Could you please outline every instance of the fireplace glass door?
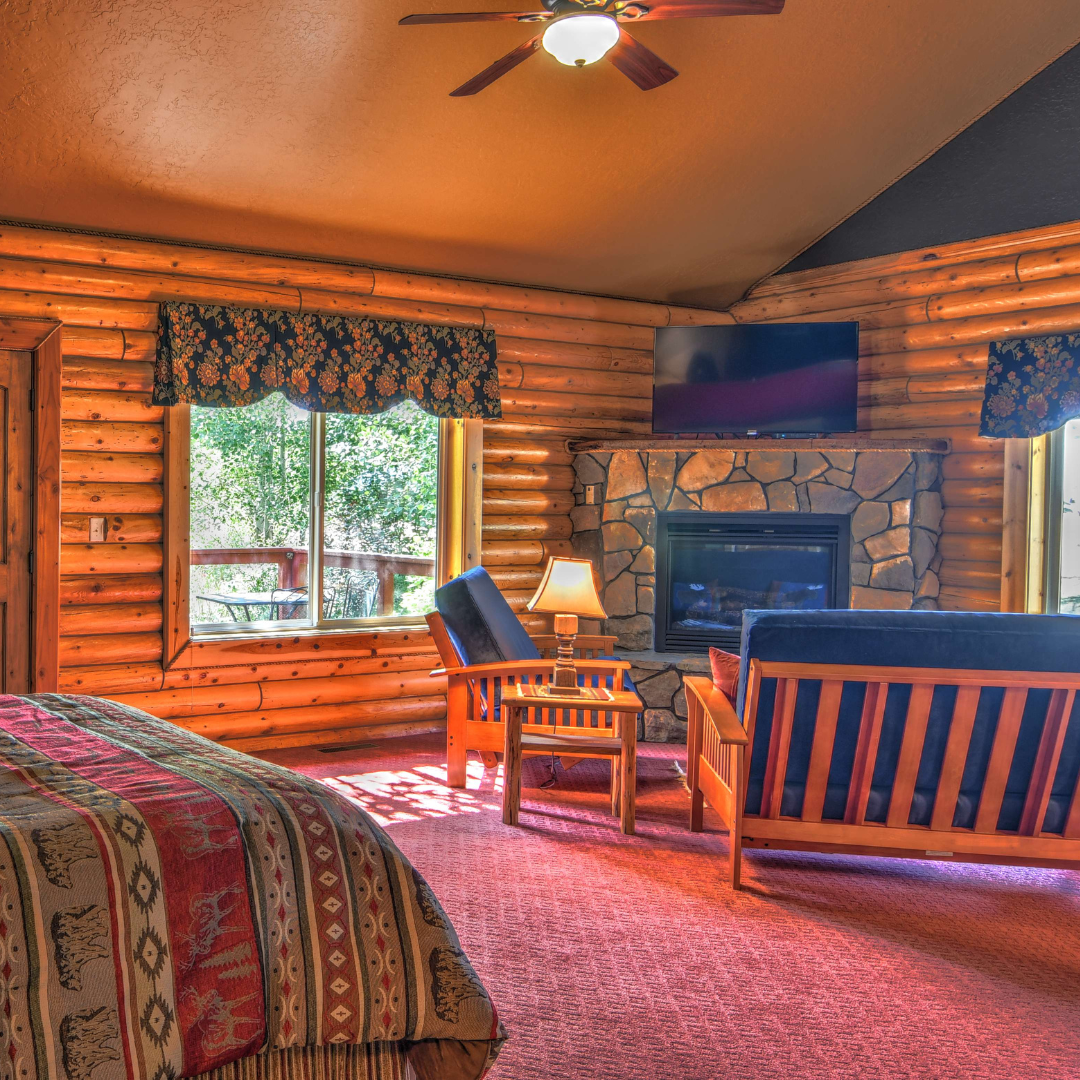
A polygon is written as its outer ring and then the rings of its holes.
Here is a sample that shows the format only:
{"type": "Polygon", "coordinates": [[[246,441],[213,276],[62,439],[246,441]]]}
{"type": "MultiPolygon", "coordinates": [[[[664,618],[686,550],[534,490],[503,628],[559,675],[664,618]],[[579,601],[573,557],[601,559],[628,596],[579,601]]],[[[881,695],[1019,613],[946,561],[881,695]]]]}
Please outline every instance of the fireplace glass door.
{"type": "Polygon", "coordinates": [[[744,609],[815,609],[848,607],[849,529],[847,518],[839,515],[693,513],[664,515],[658,538],[657,649],[704,649],[711,644],[730,649],[738,647],[744,609]]]}

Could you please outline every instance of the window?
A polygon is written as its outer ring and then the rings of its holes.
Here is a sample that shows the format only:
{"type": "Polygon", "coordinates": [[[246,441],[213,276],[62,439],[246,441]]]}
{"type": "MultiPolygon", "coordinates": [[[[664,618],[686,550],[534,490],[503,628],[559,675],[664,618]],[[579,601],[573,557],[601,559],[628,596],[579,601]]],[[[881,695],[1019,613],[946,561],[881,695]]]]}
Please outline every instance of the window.
{"type": "Polygon", "coordinates": [[[1045,610],[1071,614],[1080,613],[1080,420],[1073,420],[1041,440],[1036,440],[1036,456],[1041,449],[1045,456],[1046,547],[1045,552],[1045,610]],[[1045,443],[1045,448],[1039,447],[1040,442],[1045,443]]]}
{"type": "Polygon", "coordinates": [[[191,623],[193,631],[331,625],[353,620],[420,615],[431,609],[436,571],[436,529],[440,422],[409,401],[379,415],[309,414],[276,394],[245,408],[192,408],[190,446],[191,623]]]}
{"type": "Polygon", "coordinates": [[[480,561],[479,522],[482,444],[482,421],[436,419],[409,401],[376,415],[308,413],[276,394],[243,408],[172,407],[166,410],[165,557],[167,567],[164,638],[166,666],[174,661],[193,635],[203,638],[317,633],[338,630],[422,626],[436,585],[480,561]]]}

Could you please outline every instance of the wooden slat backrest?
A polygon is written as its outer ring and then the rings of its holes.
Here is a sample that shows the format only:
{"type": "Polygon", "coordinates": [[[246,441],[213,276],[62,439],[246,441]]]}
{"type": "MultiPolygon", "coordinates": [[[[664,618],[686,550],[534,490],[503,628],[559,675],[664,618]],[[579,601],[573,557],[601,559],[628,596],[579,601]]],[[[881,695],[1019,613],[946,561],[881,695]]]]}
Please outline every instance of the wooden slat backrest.
{"type": "Polygon", "coordinates": [[[1041,830],[1047,806],[1056,774],[1067,725],[1074,704],[1075,690],[1056,689],[1052,694],[1045,720],[1019,827],[1020,835],[1037,835],[1041,830]]]}
{"type": "Polygon", "coordinates": [[[821,821],[823,807],[832,757],[837,723],[844,684],[838,680],[824,680],[821,686],[801,819],[808,821],[821,821]]]}
{"type": "Polygon", "coordinates": [[[846,824],[862,825],[865,821],[880,738],[888,691],[888,683],[867,682],[844,818],[846,824]]]}
{"type": "MultiPolygon", "coordinates": [[[[866,687],[844,817],[845,824],[864,825],[889,690],[892,685],[908,685],[911,689],[886,819],[887,827],[908,827],[935,691],[939,687],[957,688],[930,823],[932,831],[952,830],[983,688],[1004,688],[975,822],[975,832],[996,831],[1029,689],[1048,689],[1052,692],[1020,822],[1020,835],[1038,835],[1042,828],[1080,680],[1080,673],[999,671],[808,664],[752,659],[747,683],[745,725],[752,748],[763,679],[776,679],[760,814],[764,819],[780,817],[800,684],[803,680],[821,683],[801,816],[803,821],[821,822],[844,684],[863,682],[866,687]]],[[[1064,828],[1065,838],[1080,838],[1080,784],[1076,786],[1064,828]]]]}

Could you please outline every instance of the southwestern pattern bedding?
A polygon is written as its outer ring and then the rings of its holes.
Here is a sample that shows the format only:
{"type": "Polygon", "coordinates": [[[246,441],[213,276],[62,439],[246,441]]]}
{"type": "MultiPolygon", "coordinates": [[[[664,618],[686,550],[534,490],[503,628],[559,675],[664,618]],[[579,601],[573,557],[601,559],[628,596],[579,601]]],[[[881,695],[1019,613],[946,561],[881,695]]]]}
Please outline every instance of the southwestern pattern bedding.
{"type": "Polygon", "coordinates": [[[224,748],[127,706],[89,697],[0,695],[0,1080],[164,1080],[205,1075],[218,1080],[402,1080],[478,1080],[493,1060],[504,1036],[492,1003],[461,949],[454,931],[428,886],[378,825],[359,809],[315,780],[224,748]]]}

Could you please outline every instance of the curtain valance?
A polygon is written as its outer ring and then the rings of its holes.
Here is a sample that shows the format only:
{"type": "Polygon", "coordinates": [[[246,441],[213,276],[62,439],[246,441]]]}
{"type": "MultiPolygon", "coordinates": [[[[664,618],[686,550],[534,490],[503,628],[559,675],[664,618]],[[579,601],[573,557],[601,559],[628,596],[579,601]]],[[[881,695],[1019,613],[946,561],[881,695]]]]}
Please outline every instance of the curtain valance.
{"type": "Polygon", "coordinates": [[[1014,339],[991,343],[979,435],[997,438],[1027,438],[1042,435],[1059,427],[1080,414],[1080,333],[1014,339]]]}
{"type": "Polygon", "coordinates": [[[225,407],[250,405],[279,390],[291,402],[308,411],[367,414],[384,411],[409,398],[431,415],[453,418],[498,418],[501,414],[494,331],[371,319],[168,302],[161,306],[153,401],[160,405],[188,404],[225,407]]]}

